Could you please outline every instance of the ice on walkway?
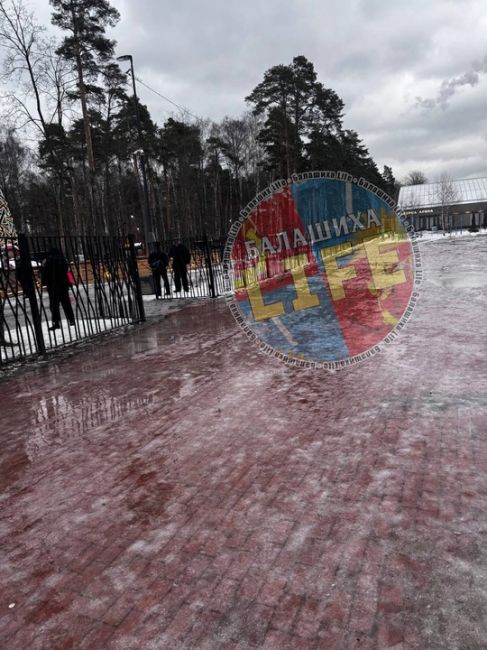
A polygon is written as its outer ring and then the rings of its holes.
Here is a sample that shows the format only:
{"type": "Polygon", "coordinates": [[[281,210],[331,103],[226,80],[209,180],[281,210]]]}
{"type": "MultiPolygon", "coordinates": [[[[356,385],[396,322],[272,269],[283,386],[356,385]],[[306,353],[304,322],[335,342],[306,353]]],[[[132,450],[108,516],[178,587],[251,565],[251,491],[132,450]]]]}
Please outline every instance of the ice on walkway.
{"type": "Polygon", "coordinates": [[[0,612],[0,648],[102,647],[114,648],[327,648],[482,649],[487,638],[486,511],[487,345],[482,329],[486,312],[484,288],[450,288],[446,279],[485,271],[485,239],[424,246],[422,259],[425,275],[419,302],[400,337],[371,360],[335,374],[289,367],[259,352],[240,331],[223,300],[191,306],[67,360],[19,374],[2,383],[2,441],[0,459],[0,572],[5,607],[0,612]]]}

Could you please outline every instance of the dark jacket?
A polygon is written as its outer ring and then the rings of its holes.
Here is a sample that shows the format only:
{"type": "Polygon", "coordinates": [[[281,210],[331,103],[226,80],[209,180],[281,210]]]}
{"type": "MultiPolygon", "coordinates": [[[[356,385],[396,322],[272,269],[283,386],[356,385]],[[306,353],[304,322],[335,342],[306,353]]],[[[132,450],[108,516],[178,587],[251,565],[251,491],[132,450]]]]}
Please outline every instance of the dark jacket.
{"type": "Polygon", "coordinates": [[[172,246],[169,252],[169,257],[173,259],[173,267],[185,267],[190,263],[191,259],[191,255],[188,249],[184,244],[181,243],[176,245],[172,246]]]}
{"type": "Polygon", "coordinates": [[[54,249],[49,254],[42,267],[41,276],[42,284],[47,286],[48,291],[56,293],[63,293],[68,291],[69,289],[68,271],[69,267],[67,262],[63,255],[58,251],[54,249]]]}
{"type": "Polygon", "coordinates": [[[164,252],[160,251],[154,251],[148,255],[148,263],[150,267],[153,272],[162,271],[168,266],[169,260],[168,256],[164,252]]]}

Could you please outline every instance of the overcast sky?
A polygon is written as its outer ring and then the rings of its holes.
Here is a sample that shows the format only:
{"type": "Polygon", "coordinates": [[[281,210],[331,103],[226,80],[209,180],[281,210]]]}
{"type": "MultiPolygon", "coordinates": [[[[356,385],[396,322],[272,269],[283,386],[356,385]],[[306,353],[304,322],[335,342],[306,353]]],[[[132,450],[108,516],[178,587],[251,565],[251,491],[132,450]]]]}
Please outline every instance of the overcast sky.
{"type": "MultiPolygon", "coordinates": [[[[422,169],[431,181],[448,171],[454,178],[487,176],[487,3],[483,0],[330,0],[258,1],[216,0],[111,0],[121,13],[120,23],[109,35],[118,41],[117,54],[132,53],[138,76],[152,87],[197,115],[218,120],[227,115],[236,117],[247,109],[244,98],[262,79],[264,71],[273,65],[290,63],[294,56],[302,54],[314,63],[320,81],[337,92],[345,102],[345,126],[357,130],[379,166],[390,165],[399,180],[411,169],[422,169]]],[[[154,119],[161,124],[176,109],[156,95],[140,87],[141,100],[149,106],[154,119]]],[[[51,9],[47,0],[33,0],[32,4],[39,20],[49,23],[51,9]]]]}

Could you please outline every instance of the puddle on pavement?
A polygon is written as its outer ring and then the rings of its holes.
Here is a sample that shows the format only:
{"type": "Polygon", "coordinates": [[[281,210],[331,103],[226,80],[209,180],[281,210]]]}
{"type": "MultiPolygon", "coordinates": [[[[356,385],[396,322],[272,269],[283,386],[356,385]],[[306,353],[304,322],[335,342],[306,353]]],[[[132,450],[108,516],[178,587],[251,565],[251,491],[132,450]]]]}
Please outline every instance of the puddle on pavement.
{"type": "Polygon", "coordinates": [[[43,371],[42,389],[30,403],[30,414],[28,427],[24,437],[25,453],[31,463],[51,450],[53,446],[65,445],[93,434],[106,426],[142,414],[147,415],[162,404],[170,404],[190,396],[199,384],[211,373],[211,368],[198,365],[193,369],[191,360],[187,362],[185,374],[179,371],[176,362],[187,355],[194,355],[199,359],[206,353],[216,358],[215,349],[206,350],[210,343],[223,346],[219,338],[228,336],[231,318],[221,317],[227,306],[210,305],[194,309],[182,310],[167,320],[160,321],[119,339],[115,345],[110,344],[63,361],[57,366],[51,366],[43,371]]]}
{"type": "Polygon", "coordinates": [[[25,438],[25,449],[30,462],[34,462],[42,454],[48,452],[53,445],[65,445],[74,439],[78,440],[91,430],[122,419],[129,414],[145,409],[154,402],[154,396],[150,394],[140,397],[114,396],[99,390],[96,395],[88,395],[84,398],[73,399],[66,395],[59,394],[55,396],[43,397],[37,402],[37,407],[32,409],[32,428],[25,438]]]}

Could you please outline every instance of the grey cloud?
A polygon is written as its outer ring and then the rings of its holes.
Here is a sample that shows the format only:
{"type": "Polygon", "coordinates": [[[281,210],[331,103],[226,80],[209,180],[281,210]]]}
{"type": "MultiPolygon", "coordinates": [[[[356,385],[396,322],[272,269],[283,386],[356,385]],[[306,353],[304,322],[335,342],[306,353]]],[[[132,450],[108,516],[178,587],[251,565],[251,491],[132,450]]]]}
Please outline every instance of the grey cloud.
{"type": "Polygon", "coordinates": [[[431,110],[438,106],[444,110],[449,106],[449,101],[462,86],[469,85],[473,87],[479,83],[480,77],[479,72],[475,70],[471,70],[457,77],[448,80],[444,80],[441,84],[436,98],[432,99],[424,99],[420,97],[416,97],[416,106],[417,106],[425,110],[431,110]]]}
{"type": "Polygon", "coordinates": [[[474,63],[473,68],[474,72],[487,72],[487,54],[482,61],[474,63]]]}
{"type": "MultiPolygon", "coordinates": [[[[134,57],[137,75],[155,89],[195,114],[215,120],[242,114],[247,108],[244,99],[262,79],[265,70],[273,65],[290,62],[295,55],[304,54],[314,63],[322,84],[335,90],[345,100],[345,125],[358,131],[379,165],[391,164],[397,176],[402,177],[412,168],[423,168],[429,175],[436,176],[433,165],[451,170],[452,175],[487,173],[486,120],[485,116],[487,69],[484,35],[487,16],[486,0],[468,0],[446,3],[442,0],[395,2],[383,0],[297,0],[291,4],[276,0],[257,1],[219,0],[203,3],[199,0],[110,0],[121,12],[121,22],[110,35],[118,41],[117,54],[131,53],[134,57]],[[475,87],[475,93],[461,93],[465,87],[475,87]],[[455,156],[443,147],[451,141],[455,156]]],[[[141,86],[138,91],[157,122],[162,124],[175,109],[161,98],[141,86]]],[[[34,9],[44,23],[48,23],[51,9],[47,0],[31,0],[34,9]]]]}
{"type": "Polygon", "coordinates": [[[430,110],[434,108],[437,104],[436,100],[434,99],[423,99],[420,97],[416,97],[416,105],[426,110],[430,110]]]}
{"type": "Polygon", "coordinates": [[[438,95],[437,102],[442,108],[446,108],[448,104],[448,100],[453,96],[459,87],[466,85],[475,86],[479,81],[479,74],[474,71],[470,71],[456,78],[447,81],[443,81],[438,95]]]}

